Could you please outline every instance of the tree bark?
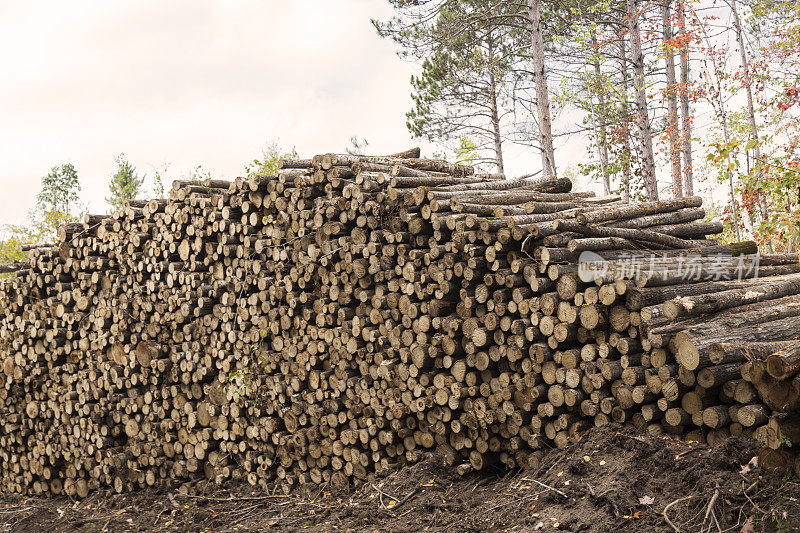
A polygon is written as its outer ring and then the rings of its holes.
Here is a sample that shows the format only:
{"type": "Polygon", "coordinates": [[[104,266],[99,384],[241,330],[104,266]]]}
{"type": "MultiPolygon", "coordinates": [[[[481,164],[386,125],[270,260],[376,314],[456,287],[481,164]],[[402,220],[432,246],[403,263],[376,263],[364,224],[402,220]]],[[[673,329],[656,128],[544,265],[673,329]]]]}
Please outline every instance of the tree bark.
{"type": "Polygon", "coordinates": [[[631,166],[631,153],[629,121],[630,116],[628,102],[628,88],[629,84],[627,59],[628,55],[625,39],[619,39],[620,68],[622,80],[621,108],[622,116],[622,137],[623,137],[621,162],[622,172],[622,197],[624,202],[630,202],[631,198],[631,179],[632,175],[631,166]]]}
{"type": "Polygon", "coordinates": [[[613,224],[618,227],[649,227],[670,224],[679,224],[703,219],[706,215],[705,209],[699,208],[694,208],[680,209],[675,211],[646,216],[624,221],[618,221],[613,224]]]}
{"type": "Polygon", "coordinates": [[[776,341],[796,339],[798,334],[796,327],[800,308],[795,301],[794,305],[776,311],[767,307],[754,306],[750,309],[741,311],[734,310],[706,321],[700,325],[687,329],[676,334],[673,341],[678,351],[676,355],[678,362],[687,369],[694,370],[710,364],[709,348],[714,344],[739,342],[743,339],[750,341],[776,341]]]}
{"type": "Polygon", "coordinates": [[[662,7],[664,39],[664,46],[667,86],[666,90],[668,113],[667,125],[671,166],[673,196],[677,198],[683,196],[681,160],[681,152],[679,142],[680,126],[678,122],[677,89],[673,43],[673,32],[672,28],[670,0],[665,0],[662,7]]]}
{"type": "Polygon", "coordinates": [[[25,267],[23,262],[14,262],[12,263],[4,264],[0,264],[0,274],[4,274],[13,273],[25,267]]]}
{"type": "Polygon", "coordinates": [[[775,300],[782,297],[800,294],[800,275],[790,275],[783,278],[765,280],[761,286],[748,284],[747,287],[702,295],[681,297],[663,303],[663,313],[667,318],[672,319],[697,316],[762,301],[775,300]]]}
{"type": "Polygon", "coordinates": [[[554,177],[556,173],[551,121],[549,95],[547,84],[547,75],[545,66],[543,34],[541,26],[541,0],[528,0],[528,6],[531,29],[532,58],[536,91],[538,123],[540,135],[540,144],[543,173],[545,177],[554,177]]]}
{"type": "Polygon", "coordinates": [[[680,75],[680,87],[682,142],[684,184],[682,193],[689,196],[694,195],[691,128],[692,120],[690,113],[689,88],[689,44],[686,40],[685,0],[679,0],[677,13],[681,44],[680,61],[681,66],[680,75]]]}
{"type": "Polygon", "coordinates": [[[686,197],[677,199],[651,202],[639,204],[605,208],[587,213],[579,214],[576,218],[579,223],[583,224],[596,223],[621,220],[628,220],[650,215],[673,212],[679,209],[698,207],[702,206],[702,199],[698,197],[686,197]]]}
{"type": "MultiPolygon", "coordinates": [[[[755,168],[757,176],[756,181],[756,186],[759,186],[762,180],[762,173],[763,163],[761,154],[759,137],[754,108],[750,70],[743,34],[742,26],[737,7],[736,0],[730,0],[730,5],[733,17],[734,27],[736,37],[739,48],[743,72],[744,86],[747,99],[747,106],[751,137],[753,144],[753,155],[755,162],[755,168]]],[[[763,193],[757,191],[758,204],[762,222],[766,221],[768,217],[768,207],[766,198],[763,193]]],[[[768,252],[772,254],[773,248],[771,238],[767,238],[767,245],[768,252]]]]}
{"type": "MultiPolygon", "coordinates": [[[[500,119],[497,102],[498,92],[497,81],[494,72],[494,64],[489,65],[490,100],[492,128],[495,156],[495,161],[498,173],[504,174],[504,164],[502,150],[502,141],[500,123],[500,119]]],[[[490,61],[494,61],[494,47],[490,31],[488,38],[489,53],[490,61]]]]}
{"type": "Polygon", "coordinates": [[[644,58],[641,45],[641,37],[639,27],[640,5],[638,0],[627,0],[628,29],[630,34],[632,63],[634,72],[634,84],[636,97],[637,119],[642,155],[642,175],[647,199],[656,202],[659,198],[652,141],[652,134],[649,120],[644,67],[644,58]]]}
{"type": "Polygon", "coordinates": [[[709,355],[710,361],[714,364],[719,364],[738,361],[750,361],[763,359],[771,354],[795,344],[795,341],[761,342],[740,342],[731,343],[720,343],[712,344],[709,350],[709,355]]]}
{"type": "Polygon", "coordinates": [[[557,229],[564,231],[576,232],[595,237],[616,237],[633,241],[657,244],[671,248],[684,249],[694,248],[694,244],[685,240],[650,231],[638,229],[619,228],[604,226],[586,226],[570,220],[557,220],[556,225],[557,229]]]}
{"type": "Polygon", "coordinates": [[[784,380],[800,372],[800,341],[791,346],[783,349],[767,357],[766,364],[766,371],[774,378],[780,380],[784,380]]]}
{"type": "Polygon", "coordinates": [[[594,85],[598,100],[598,112],[594,113],[594,118],[597,131],[597,140],[601,174],[604,188],[604,195],[611,195],[611,189],[610,176],[608,171],[609,163],[607,139],[605,109],[606,109],[605,94],[605,88],[603,82],[603,76],[600,64],[596,30],[593,30],[591,36],[593,49],[592,52],[592,62],[595,74],[594,85]]]}

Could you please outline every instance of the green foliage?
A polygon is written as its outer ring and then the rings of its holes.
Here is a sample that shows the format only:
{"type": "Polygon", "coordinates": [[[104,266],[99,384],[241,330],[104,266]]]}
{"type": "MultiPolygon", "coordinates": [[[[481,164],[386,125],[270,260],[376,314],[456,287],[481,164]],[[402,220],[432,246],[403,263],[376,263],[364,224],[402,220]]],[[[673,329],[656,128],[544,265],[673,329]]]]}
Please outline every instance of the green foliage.
{"type": "Polygon", "coordinates": [[[523,66],[530,43],[530,34],[524,26],[527,9],[511,3],[499,2],[490,9],[485,0],[449,0],[439,3],[389,0],[399,15],[387,21],[372,21],[380,35],[392,39],[400,46],[400,57],[411,57],[421,62],[421,72],[411,78],[413,108],[406,114],[408,130],[413,136],[448,145],[452,152],[458,152],[461,137],[468,136],[475,144],[475,151],[483,161],[492,161],[502,168],[502,141],[524,137],[524,143],[531,140],[525,128],[507,128],[516,109],[523,115],[523,106],[533,101],[527,91],[517,90],[530,85],[530,72],[523,66]]]}
{"type": "Polygon", "coordinates": [[[288,152],[282,150],[282,149],[277,141],[273,141],[263,150],[260,158],[256,158],[250,163],[245,166],[245,171],[248,176],[261,175],[273,175],[277,174],[278,168],[278,161],[281,159],[295,159],[299,157],[294,147],[288,152]]]}
{"type": "Polygon", "coordinates": [[[459,143],[456,155],[457,162],[465,164],[472,165],[479,157],[477,150],[477,144],[467,136],[463,136],[459,138],[459,143]]]}
{"type": "Polygon", "coordinates": [[[211,171],[207,169],[200,164],[197,164],[192,170],[189,175],[187,179],[195,181],[208,181],[212,179],[211,171]]]}
{"type": "MultiPolygon", "coordinates": [[[[0,264],[10,263],[25,260],[28,253],[22,250],[22,246],[28,244],[36,244],[37,238],[32,229],[25,226],[13,225],[8,225],[2,228],[2,239],[0,239],[0,264]]],[[[0,274],[0,278],[9,277],[14,274],[0,274]]]]}
{"type": "Polygon", "coordinates": [[[125,200],[136,198],[141,192],[144,180],[144,178],[138,175],[134,166],[126,159],[122,153],[115,157],[115,162],[117,165],[117,171],[111,178],[109,185],[110,195],[106,200],[115,210],[121,208],[125,200]]]}
{"type": "Polygon", "coordinates": [[[25,225],[6,225],[0,228],[0,264],[24,260],[28,253],[22,250],[22,246],[56,242],[58,227],[65,223],[77,221],[81,215],[78,203],[80,188],[77,172],[71,162],[54,168],[42,179],[41,189],[36,198],[36,205],[29,213],[29,223],[25,225]]]}
{"type": "Polygon", "coordinates": [[[70,216],[78,201],[81,188],[78,178],[77,172],[71,162],[60,166],[53,167],[49,173],[42,178],[41,189],[36,198],[37,208],[43,211],[55,210],[67,217],[70,216]]]}
{"type": "Polygon", "coordinates": [[[24,239],[9,227],[6,230],[13,233],[0,242],[0,264],[19,261],[25,259],[26,253],[21,250],[22,244],[27,244],[24,239]]]}
{"type": "Polygon", "coordinates": [[[757,0],[738,4],[745,11],[749,35],[745,36],[747,64],[742,64],[739,71],[732,71],[726,62],[729,49],[707,45],[702,58],[718,80],[716,84],[704,79],[708,98],[714,107],[717,121],[711,124],[705,141],[707,174],[721,183],[727,182],[732,201],[722,209],[721,218],[727,229],[722,239],[731,239],[728,230],[731,219],[738,215],[742,238],[752,238],[773,252],[796,252],[800,234],[800,123],[797,119],[797,111],[800,107],[800,54],[800,3],[783,0],[757,0]],[[749,87],[753,96],[753,115],[746,109],[729,111],[726,102],[743,93],[749,87]]]}
{"type": "Polygon", "coordinates": [[[78,202],[81,189],[76,168],[70,163],[54,167],[42,179],[41,189],[36,198],[36,205],[31,217],[32,221],[31,234],[35,236],[36,242],[55,242],[58,227],[66,223],[78,220],[81,214],[78,202]]]}
{"type": "Polygon", "coordinates": [[[775,252],[795,252],[800,236],[800,158],[796,153],[795,142],[786,139],[787,129],[762,128],[759,145],[762,156],[761,161],[755,161],[749,155],[755,146],[755,141],[750,138],[750,128],[746,117],[741,113],[733,113],[728,116],[728,139],[726,143],[718,132],[705,143],[708,173],[720,183],[728,183],[734,200],[723,207],[718,216],[727,229],[720,239],[727,242],[735,240],[735,227],[738,222],[741,238],[752,238],[762,245],[771,244],[775,252]],[[761,201],[767,204],[766,217],[760,206],[761,201]]]}
{"type": "Polygon", "coordinates": [[[165,189],[164,178],[169,168],[169,164],[164,164],[154,170],[152,178],[153,183],[152,187],[152,191],[155,198],[165,198],[165,189]]]}

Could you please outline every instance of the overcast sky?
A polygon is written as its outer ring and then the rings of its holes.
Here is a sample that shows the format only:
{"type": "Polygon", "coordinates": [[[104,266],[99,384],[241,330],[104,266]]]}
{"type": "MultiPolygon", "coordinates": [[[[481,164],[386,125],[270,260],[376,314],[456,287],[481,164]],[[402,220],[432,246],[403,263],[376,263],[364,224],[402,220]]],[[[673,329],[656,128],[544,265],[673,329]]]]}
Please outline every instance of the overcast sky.
{"type": "Polygon", "coordinates": [[[0,224],[23,221],[50,166],[69,161],[76,165],[83,189],[82,196],[92,212],[106,212],[107,181],[114,168],[113,156],[122,151],[143,171],[169,162],[172,173],[185,172],[200,163],[217,177],[232,179],[271,141],[278,140],[286,147],[296,146],[301,155],[343,149],[352,135],[366,136],[375,152],[398,151],[411,145],[403,117],[410,104],[408,81],[414,67],[396,57],[393,45],[378,38],[370,24],[370,17],[388,14],[388,4],[377,0],[253,1],[144,0],[0,2],[0,173],[4,194],[0,196],[0,224]]]}
{"type": "MultiPolygon", "coordinates": [[[[0,182],[0,224],[23,222],[34,202],[41,178],[52,166],[71,161],[77,168],[83,189],[82,198],[92,213],[107,212],[108,179],[115,169],[113,157],[122,151],[143,172],[169,163],[170,177],[175,179],[200,164],[218,178],[233,179],[270,142],[277,140],[286,148],[295,147],[301,155],[344,150],[353,134],[370,140],[370,153],[390,153],[421,143],[411,140],[405,126],[405,112],[410,108],[409,79],[416,67],[396,57],[394,44],[378,37],[369,21],[371,17],[386,18],[392,11],[384,0],[306,0],[302,2],[270,0],[210,0],[16,1],[0,0],[0,182]]],[[[538,154],[510,145],[506,147],[507,174],[514,175],[539,169],[538,154]]],[[[556,144],[559,167],[585,158],[585,147],[575,138],[556,144]]]]}

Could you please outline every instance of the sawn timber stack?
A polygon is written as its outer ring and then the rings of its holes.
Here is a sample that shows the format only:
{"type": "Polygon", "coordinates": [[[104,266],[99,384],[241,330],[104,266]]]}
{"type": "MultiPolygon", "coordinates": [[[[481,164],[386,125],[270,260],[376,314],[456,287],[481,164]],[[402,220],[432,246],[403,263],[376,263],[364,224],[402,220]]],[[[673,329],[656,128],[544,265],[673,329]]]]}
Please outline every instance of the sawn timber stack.
{"type": "Polygon", "coordinates": [[[83,495],[102,486],[124,491],[145,487],[243,479],[265,488],[359,483],[434,452],[462,471],[495,465],[534,467],[543,446],[565,447],[590,426],[626,421],[650,432],[667,432],[713,443],[729,435],[752,434],[785,463],[790,459],[781,446],[795,426],[788,414],[798,403],[800,272],[797,255],[759,255],[752,242],[720,247],[707,237],[722,232],[720,223],[707,222],[698,197],[636,205],[573,190],[569,180],[481,175],[468,166],[419,158],[419,150],[379,157],[326,154],[309,159],[281,161],[278,175],[174,184],[169,200],[129,201],[123,210],[61,227],[57,246],[31,249],[28,261],[0,267],[15,274],[0,285],[0,460],[0,489],[11,492],[83,495]],[[600,270],[586,270],[587,256],[600,270]]]}

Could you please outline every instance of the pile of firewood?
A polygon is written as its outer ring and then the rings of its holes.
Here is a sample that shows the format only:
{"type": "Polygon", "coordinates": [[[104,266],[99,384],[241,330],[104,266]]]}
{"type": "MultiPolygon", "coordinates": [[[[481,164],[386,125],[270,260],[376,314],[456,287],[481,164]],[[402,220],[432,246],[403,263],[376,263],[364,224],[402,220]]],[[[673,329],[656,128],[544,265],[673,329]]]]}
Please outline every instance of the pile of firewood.
{"type": "Polygon", "coordinates": [[[765,461],[786,467],[792,459],[783,446],[800,426],[788,414],[800,400],[800,266],[797,255],[757,255],[753,243],[720,246],[707,237],[722,232],[720,223],[707,222],[698,197],[629,206],[618,199],[573,191],[570,180],[476,174],[472,167],[420,158],[418,150],[382,157],[325,154],[304,160],[282,160],[277,175],[174,184],[169,200],[129,201],[121,212],[61,227],[58,246],[31,249],[28,261],[0,267],[0,272],[16,272],[0,286],[0,491],[78,495],[107,486],[123,492],[141,487],[245,479],[254,485],[308,486],[362,482],[434,452],[462,471],[497,465],[535,467],[542,447],[570,445],[589,427],[615,421],[713,443],[732,435],[751,435],[765,443],[765,461]]]}

